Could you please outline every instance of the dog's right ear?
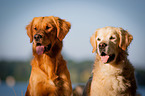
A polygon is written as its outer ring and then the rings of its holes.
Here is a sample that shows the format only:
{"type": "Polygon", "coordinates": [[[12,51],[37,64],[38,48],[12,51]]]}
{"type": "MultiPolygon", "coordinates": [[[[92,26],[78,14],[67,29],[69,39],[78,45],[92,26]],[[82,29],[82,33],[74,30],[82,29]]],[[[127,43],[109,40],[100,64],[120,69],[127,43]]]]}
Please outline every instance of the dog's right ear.
{"type": "Polygon", "coordinates": [[[96,32],[91,36],[90,41],[90,42],[93,48],[92,52],[93,54],[96,50],[97,43],[96,42],[96,32]]]}
{"type": "Polygon", "coordinates": [[[31,23],[26,26],[27,34],[28,35],[30,39],[30,43],[32,43],[33,39],[33,37],[32,26],[32,22],[29,22],[31,23]]]}

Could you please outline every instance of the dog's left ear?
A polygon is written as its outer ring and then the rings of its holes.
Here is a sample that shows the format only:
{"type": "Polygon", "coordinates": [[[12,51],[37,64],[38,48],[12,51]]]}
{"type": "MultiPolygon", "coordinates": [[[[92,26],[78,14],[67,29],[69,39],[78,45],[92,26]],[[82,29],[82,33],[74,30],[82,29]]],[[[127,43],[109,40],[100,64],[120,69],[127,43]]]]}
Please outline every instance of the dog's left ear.
{"type": "Polygon", "coordinates": [[[130,44],[133,39],[133,37],[128,31],[121,28],[119,28],[119,34],[120,38],[119,47],[123,50],[125,51],[130,44]]]}
{"type": "Polygon", "coordinates": [[[62,41],[68,32],[71,27],[71,24],[68,22],[64,20],[60,19],[59,20],[59,27],[60,27],[58,31],[57,32],[57,36],[60,41],[62,41]]]}
{"type": "Polygon", "coordinates": [[[91,36],[90,41],[90,42],[93,48],[92,52],[93,54],[96,50],[97,43],[96,40],[96,32],[91,36]]]}
{"type": "Polygon", "coordinates": [[[62,41],[68,32],[71,27],[71,24],[63,19],[61,19],[58,17],[51,16],[57,28],[57,38],[61,41],[62,41]]]}

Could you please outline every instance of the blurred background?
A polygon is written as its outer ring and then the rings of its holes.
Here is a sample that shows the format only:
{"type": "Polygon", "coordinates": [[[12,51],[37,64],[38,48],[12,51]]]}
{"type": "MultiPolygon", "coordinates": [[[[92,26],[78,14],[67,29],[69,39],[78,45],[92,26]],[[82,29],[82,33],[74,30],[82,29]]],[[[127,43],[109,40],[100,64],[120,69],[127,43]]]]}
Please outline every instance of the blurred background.
{"type": "Polygon", "coordinates": [[[34,17],[45,16],[57,16],[70,22],[72,25],[71,29],[63,41],[64,43],[62,53],[64,57],[68,64],[68,68],[70,72],[73,85],[80,84],[85,84],[90,76],[91,76],[91,72],[95,56],[92,52],[92,48],[90,42],[90,38],[97,28],[101,28],[107,26],[121,27],[128,31],[132,34],[134,38],[131,44],[128,49],[129,55],[128,57],[131,62],[135,68],[135,70],[138,86],[138,92],[143,96],[145,96],[145,50],[144,52],[145,46],[145,34],[144,30],[145,26],[145,1],[143,0],[92,0],[45,0],[30,0],[21,1],[15,0],[0,0],[0,96],[23,96],[26,90],[31,70],[30,61],[32,57],[32,46],[26,33],[26,29],[25,28],[34,17]]]}

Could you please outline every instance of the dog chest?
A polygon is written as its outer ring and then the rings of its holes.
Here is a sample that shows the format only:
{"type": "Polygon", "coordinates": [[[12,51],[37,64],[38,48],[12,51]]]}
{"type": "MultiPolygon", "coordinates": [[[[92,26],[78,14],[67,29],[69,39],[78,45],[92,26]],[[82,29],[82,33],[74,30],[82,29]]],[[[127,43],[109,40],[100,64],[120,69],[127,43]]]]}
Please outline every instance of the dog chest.
{"type": "Polygon", "coordinates": [[[91,93],[90,91],[91,96],[95,96],[97,94],[99,96],[115,96],[115,94],[120,94],[124,92],[126,90],[127,86],[126,87],[125,82],[127,82],[124,77],[120,75],[122,72],[121,70],[117,69],[116,70],[112,68],[109,68],[107,65],[107,68],[102,67],[99,69],[93,71],[93,79],[91,85],[91,93]]]}

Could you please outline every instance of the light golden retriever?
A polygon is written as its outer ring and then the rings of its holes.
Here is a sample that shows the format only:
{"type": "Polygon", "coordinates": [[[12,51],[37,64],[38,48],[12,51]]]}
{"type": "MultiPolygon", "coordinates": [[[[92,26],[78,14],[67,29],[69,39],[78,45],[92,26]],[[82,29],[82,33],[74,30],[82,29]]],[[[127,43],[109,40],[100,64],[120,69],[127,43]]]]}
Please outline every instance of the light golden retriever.
{"type": "Polygon", "coordinates": [[[34,57],[31,62],[32,68],[30,77],[29,82],[25,96],[70,96],[72,93],[72,88],[71,84],[70,75],[66,65],[66,61],[63,58],[61,54],[61,50],[63,45],[63,42],[62,41],[68,32],[71,26],[72,25],[68,22],[58,17],[50,16],[46,17],[37,17],[33,18],[32,22],[26,27],[28,36],[30,37],[30,42],[33,42],[33,55],[34,57]]]}
{"type": "Polygon", "coordinates": [[[133,67],[127,58],[127,48],[131,42],[133,38],[133,37],[128,31],[121,28],[111,27],[106,27],[98,29],[95,33],[94,33],[90,39],[91,44],[93,47],[93,51],[91,52],[96,52],[96,59],[94,65],[93,72],[92,70],[93,75],[92,78],[90,78],[84,90],[83,96],[135,96],[137,87],[136,84],[136,82],[134,74],[134,69],[133,67]]]}

